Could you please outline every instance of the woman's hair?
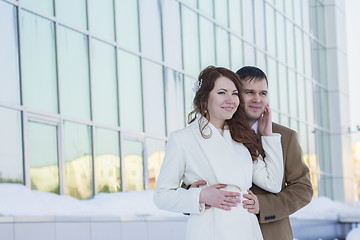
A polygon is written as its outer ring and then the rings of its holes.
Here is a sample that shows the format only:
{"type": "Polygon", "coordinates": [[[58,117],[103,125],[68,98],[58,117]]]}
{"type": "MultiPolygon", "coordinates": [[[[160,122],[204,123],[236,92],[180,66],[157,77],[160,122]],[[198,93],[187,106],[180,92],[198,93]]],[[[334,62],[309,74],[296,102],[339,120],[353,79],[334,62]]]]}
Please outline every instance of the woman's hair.
{"type": "MultiPolygon", "coordinates": [[[[240,94],[241,92],[241,84],[238,75],[228,69],[220,67],[209,66],[202,70],[198,77],[198,82],[200,86],[195,95],[193,102],[194,110],[188,114],[188,123],[194,122],[197,114],[201,114],[199,121],[199,127],[202,137],[207,138],[211,137],[211,131],[208,136],[203,133],[209,122],[207,120],[205,125],[201,124],[200,123],[204,117],[210,119],[207,107],[209,94],[214,87],[216,80],[221,77],[225,77],[231,80],[240,94]]],[[[255,133],[250,127],[246,118],[243,99],[239,97],[240,103],[236,111],[231,119],[225,121],[225,123],[229,128],[233,140],[243,144],[247,147],[254,162],[258,158],[259,154],[262,150],[255,133]]]]}

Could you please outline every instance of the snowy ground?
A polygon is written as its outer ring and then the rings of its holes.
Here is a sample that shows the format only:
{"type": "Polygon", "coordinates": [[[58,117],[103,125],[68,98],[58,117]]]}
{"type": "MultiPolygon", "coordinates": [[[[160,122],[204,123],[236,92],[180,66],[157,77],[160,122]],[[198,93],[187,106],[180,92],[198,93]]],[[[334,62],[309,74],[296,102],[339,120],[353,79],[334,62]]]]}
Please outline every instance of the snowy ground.
{"type": "MultiPolygon", "coordinates": [[[[145,216],[183,216],[180,214],[159,210],[152,201],[153,191],[137,191],[114,193],[101,193],[96,195],[93,199],[87,200],[78,200],[68,196],[31,190],[22,185],[16,184],[0,184],[0,216],[118,216],[122,217],[145,216]]],[[[351,206],[323,197],[314,198],[311,203],[291,216],[292,218],[301,219],[333,220],[344,219],[360,219],[360,206],[351,206]]],[[[360,229],[358,228],[349,233],[347,240],[360,239],[360,229]]]]}

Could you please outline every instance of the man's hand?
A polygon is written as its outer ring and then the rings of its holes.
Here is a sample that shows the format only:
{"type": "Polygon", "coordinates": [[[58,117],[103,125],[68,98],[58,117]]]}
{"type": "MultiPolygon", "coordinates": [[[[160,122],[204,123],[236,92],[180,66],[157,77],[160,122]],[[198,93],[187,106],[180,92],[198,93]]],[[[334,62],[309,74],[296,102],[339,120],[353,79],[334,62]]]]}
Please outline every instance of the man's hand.
{"type": "Polygon", "coordinates": [[[240,193],[235,192],[231,192],[220,190],[221,189],[227,186],[228,185],[222,184],[216,184],[205,188],[201,190],[200,195],[200,203],[204,203],[210,206],[225,210],[231,210],[231,207],[235,207],[241,200],[236,197],[240,196],[240,193]]]}
{"type": "Polygon", "coordinates": [[[256,195],[250,190],[248,190],[248,194],[243,194],[243,197],[247,199],[243,201],[243,207],[248,210],[248,212],[256,214],[259,214],[260,210],[260,207],[258,199],[256,195]]]}
{"type": "Polygon", "coordinates": [[[272,128],[272,121],[271,110],[269,105],[265,105],[265,110],[263,114],[258,120],[258,129],[261,135],[264,136],[271,136],[273,135],[272,128]]]}

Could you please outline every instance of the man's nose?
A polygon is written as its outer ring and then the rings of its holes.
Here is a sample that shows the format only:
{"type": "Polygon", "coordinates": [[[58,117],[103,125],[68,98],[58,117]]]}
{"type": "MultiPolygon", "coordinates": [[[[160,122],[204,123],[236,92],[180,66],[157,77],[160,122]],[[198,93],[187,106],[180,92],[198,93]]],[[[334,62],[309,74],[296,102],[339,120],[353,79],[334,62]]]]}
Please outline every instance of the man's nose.
{"type": "Polygon", "coordinates": [[[256,93],[253,97],[252,101],[255,102],[260,102],[260,96],[257,94],[256,93]]]}

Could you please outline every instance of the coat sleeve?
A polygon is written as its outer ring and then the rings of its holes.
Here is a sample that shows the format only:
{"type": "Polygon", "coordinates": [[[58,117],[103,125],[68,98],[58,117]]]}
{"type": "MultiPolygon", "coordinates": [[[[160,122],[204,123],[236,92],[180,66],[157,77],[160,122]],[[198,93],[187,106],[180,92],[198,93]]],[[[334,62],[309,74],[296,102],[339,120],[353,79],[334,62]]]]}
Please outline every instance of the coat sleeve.
{"type": "Polygon", "coordinates": [[[284,153],[285,157],[285,188],[278,194],[267,193],[263,195],[257,195],[260,205],[260,212],[259,219],[261,223],[271,222],[288,217],[293,213],[306,205],[311,201],[313,193],[312,185],[311,184],[309,170],[303,160],[302,151],[298,141],[296,132],[292,132],[289,138],[289,142],[288,149],[285,149],[284,153]],[[277,216],[273,218],[269,218],[265,216],[277,216]]]}
{"type": "Polygon", "coordinates": [[[179,143],[177,134],[171,134],[167,143],[166,150],[162,166],[158,177],[154,194],[153,200],[157,207],[161,209],[182,213],[186,212],[192,214],[200,214],[204,212],[205,208],[205,204],[199,204],[200,191],[203,189],[197,188],[192,188],[188,190],[180,187],[180,183],[183,177],[186,168],[184,151],[179,143]]]}
{"type": "Polygon", "coordinates": [[[253,163],[253,183],[262,188],[270,192],[277,193],[281,191],[283,175],[283,157],[281,143],[281,138],[280,134],[274,134],[274,136],[262,136],[262,146],[264,150],[266,156],[264,161],[262,160],[262,156],[260,155],[258,160],[253,163]]]}

